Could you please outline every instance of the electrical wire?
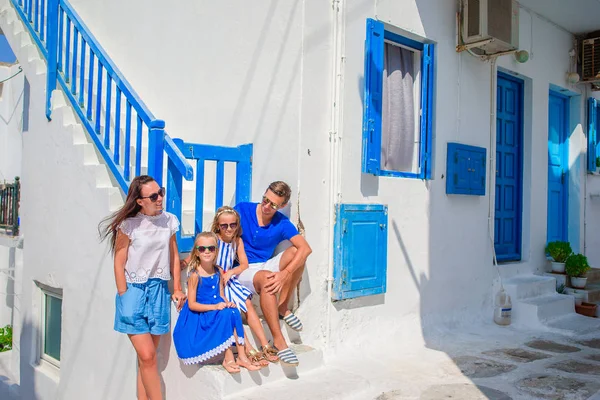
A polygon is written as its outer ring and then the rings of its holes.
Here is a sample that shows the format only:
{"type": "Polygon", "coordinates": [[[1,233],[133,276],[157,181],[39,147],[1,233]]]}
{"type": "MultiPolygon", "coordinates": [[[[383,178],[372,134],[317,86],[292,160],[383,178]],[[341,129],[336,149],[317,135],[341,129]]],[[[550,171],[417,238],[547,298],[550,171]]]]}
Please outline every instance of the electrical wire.
{"type": "Polygon", "coordinates": [[[1,83],[3,83],[13,78],[19,74],[23,72],[23,70],[21,66],[19,64],[19,71],[17,72],[11,76],[1,81],[0,82],[1,83]]]}

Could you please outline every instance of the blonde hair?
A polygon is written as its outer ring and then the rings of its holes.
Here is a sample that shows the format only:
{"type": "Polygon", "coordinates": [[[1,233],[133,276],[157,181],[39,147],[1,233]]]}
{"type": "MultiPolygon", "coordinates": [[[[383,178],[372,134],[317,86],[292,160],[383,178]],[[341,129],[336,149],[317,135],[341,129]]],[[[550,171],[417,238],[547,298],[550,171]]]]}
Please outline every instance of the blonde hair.
{"type": "Polygon", "coordinates": [[[233,236],[232,243],[236,247],[238,240],[242,235],[242,231],[240,217],[236,210],[231,207],[227,206],[221,206],[217,211],[213,220],[211,228],[212,232],[218,235],[220,232],[220,227],[218,221],[220,217],[224,214],[233,214],[236,218],[237,227],[235,231],[233,236]]]}
{"type": "Polygon", "coordinates": [[[200,258],[195,247],[199,239],[204,238],[212,239],[214,242],[216,247],[214,260],[212,264],[216,266],[216,261],[218,257],[219,248],[218,243],[218,238],[216,234],[212,232],[205,232],[198,233],[194,241],[194,246],[192,249],[190,257],[190,261],[188,265],[187,271],[188,275],[192,272],[196,270],[200,265],[200,258]]]}

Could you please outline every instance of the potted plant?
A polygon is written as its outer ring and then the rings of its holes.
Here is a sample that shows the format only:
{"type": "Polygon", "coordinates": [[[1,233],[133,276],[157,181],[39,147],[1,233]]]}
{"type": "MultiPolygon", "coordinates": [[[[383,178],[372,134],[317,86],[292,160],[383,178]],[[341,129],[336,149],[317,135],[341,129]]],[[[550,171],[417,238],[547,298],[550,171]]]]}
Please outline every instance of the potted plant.
{"type": "Polygon", "coordinates": [[[566,272],[570,279],[572,287],[581,289],[585,288],[587,280],[586,273],[590,268],[587,257],[581,254],[574,254],[569,257],[566,262],[565,267],[566,272]]]}
{"type": "Polygon", "coordinates": [[[563,273],[565,272],[565,263],[569,257],[572,253],[572,249],[569,242],[558,241],[554,241],[547,244],[545,251],[549,254],[553,261],[551,261],[552,267],[552,272],[563,273]]]}

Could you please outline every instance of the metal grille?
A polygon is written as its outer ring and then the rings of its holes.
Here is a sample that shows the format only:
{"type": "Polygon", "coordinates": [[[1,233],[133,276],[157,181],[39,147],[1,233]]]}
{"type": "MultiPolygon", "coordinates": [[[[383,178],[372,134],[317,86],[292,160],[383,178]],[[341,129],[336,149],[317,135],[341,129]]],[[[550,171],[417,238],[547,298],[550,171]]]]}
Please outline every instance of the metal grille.
{"type": "Polygon", "coordinates": [[[17,176],[14,183],[4,184],[0,184],[0,234],[6,234],[12,236],[18,236],[19,230],[19,215],[18,217],[20,194],[20,184],[19,179],[17,176]]]}
{"type": "Polygon", "coordinates": [[[600,81],[600,38],[596,38],[592,39],[587,39],[583,41],[582,48],[582,79],[585,81],[600,81]]]}

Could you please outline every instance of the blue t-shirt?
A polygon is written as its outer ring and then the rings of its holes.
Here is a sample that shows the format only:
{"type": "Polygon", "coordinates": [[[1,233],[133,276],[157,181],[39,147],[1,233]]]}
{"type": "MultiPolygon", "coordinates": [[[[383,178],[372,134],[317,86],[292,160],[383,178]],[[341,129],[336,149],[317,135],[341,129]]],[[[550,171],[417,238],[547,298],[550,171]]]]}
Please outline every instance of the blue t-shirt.
{"type": "Polygon", "coordinates": [[[280,212],[276,212],[269,225],[263,226],[259,226],[256,214],[258,203],[243,202],[236,205],[234,208],[239,213],[242,227],[242,238],[249,264],[255,263],[264,262],[270,259],[275,249],[280,242],[284,240],[288,240],[297,235],[298,231],[288,218],[280,212]]]}

